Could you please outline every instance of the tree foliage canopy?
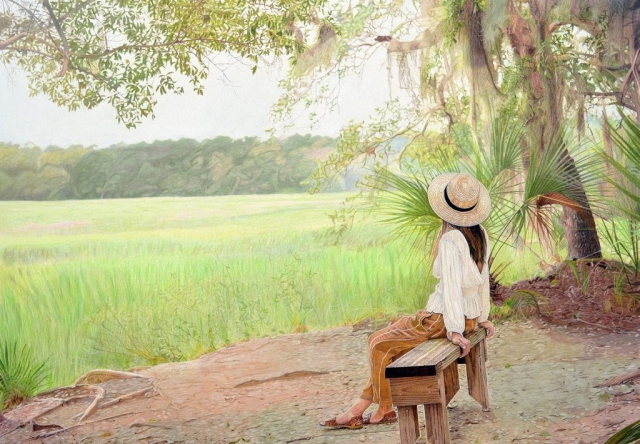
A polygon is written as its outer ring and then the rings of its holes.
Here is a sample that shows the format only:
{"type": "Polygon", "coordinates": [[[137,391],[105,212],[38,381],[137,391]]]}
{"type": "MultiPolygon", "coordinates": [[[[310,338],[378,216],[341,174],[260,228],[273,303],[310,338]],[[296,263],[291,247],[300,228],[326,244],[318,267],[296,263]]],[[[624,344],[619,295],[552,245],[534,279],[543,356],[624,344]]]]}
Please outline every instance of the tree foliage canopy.
{"type": "Polygon", "coordinates": [[[217,62],[211,57],[218,51],[249,61],[255,69],[261,57],[268,55],[296,54],[304,49],[304,25],[318,20],[317,14],[326,0],[196,0],[0,0],[0,61],[18,66],[27,73],[31,92],[45,94],[55,103],[73,110],[82,107],[90,109],[103,102],[109,103],[117,111],[117,119],[130,127],[138,123],[143,117],[152,115],[157,95],[171,92],[182,93],[181,77],[186,77],[194,90],[201,94],[204,80],[217,62]]]}

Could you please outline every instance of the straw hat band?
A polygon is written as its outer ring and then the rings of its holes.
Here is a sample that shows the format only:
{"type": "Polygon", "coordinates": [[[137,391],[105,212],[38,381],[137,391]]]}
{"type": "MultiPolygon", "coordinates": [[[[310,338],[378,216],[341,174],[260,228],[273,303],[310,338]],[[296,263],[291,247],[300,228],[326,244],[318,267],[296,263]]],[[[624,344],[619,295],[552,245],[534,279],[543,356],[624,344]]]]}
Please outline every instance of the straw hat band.
{"type": "Polygon", "coordinates": [[[466,202],[457,201],[458,205],[454,202],[455,198],[453,199],[450,197],[447,188],[449,187],[445,187],[444,192],[444,197],[447,204],[452,208],[457,211],[462,212],[468,212],[472,210],[476,207],[477,203],[477,198],[471,201],[472,205],[468,207],[466,202]],[[459,205],[465,205],[464,207],[459,205]]]}

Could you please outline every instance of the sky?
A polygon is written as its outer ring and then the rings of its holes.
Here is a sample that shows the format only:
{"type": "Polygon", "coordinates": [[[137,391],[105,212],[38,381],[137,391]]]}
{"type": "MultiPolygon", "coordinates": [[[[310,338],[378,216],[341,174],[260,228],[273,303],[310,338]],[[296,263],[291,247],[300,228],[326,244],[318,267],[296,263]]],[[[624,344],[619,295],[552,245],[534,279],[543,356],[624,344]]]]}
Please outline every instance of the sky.
{"type": "MultiPolygon", "coordinates": [[[[29,97],[25,73],[18,70],[11,70],[0,65],[0,141],[24,145],[30,143],[43,147],[54,145],[65,147],[74,144],[103,147],[122,142],[126,143],[151,142],[155,140],[176,139],[185,137],[200,140],[222,136],[237,138],[248,136],[269,137],[264,131],[274,126],[270,119],[270,106],[279,98],[278,80],[286,74],[284,63],[282,68],[264,66],[253,76],[248,66],[237,64],[226,69],[225,76],[212,70],[202,97],[189,90],[185,83],[185,94],[159,96],[154,119],[148,118],[134,129],[128,129],[122,124],[117,123],[113,109],[107,103],[90,110],[83,109],[70,112],[53,104],[43,95],[29,97]]],[[[370,61],[360,75],[353,75],[341,81],[338,106],[311,129],[307,115],[302,114],[294,120],[293,127],[276,135],[287,136],[295,133],[337,136],[341,127],[351,120],[364,120],[390,97],[386,66],[387,56],[380,50],[370,61]]]]}

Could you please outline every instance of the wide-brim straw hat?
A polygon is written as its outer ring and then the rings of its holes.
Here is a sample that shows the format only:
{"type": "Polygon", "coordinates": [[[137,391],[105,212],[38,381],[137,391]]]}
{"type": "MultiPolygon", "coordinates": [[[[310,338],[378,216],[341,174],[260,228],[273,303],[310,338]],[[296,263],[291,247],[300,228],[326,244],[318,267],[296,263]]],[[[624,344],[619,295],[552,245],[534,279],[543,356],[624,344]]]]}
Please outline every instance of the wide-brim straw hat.
{"type": "Polygon", "coordinates": [[[444,173],[433,179],[428,187],[428,199],[432,208],[437,215],[445,221],[457,226],[467,227],[477,225],[484,221],[488,216],[491,210],[491,201],[489,192],[484,185],[471,175],[466,173],[444,173]]]}

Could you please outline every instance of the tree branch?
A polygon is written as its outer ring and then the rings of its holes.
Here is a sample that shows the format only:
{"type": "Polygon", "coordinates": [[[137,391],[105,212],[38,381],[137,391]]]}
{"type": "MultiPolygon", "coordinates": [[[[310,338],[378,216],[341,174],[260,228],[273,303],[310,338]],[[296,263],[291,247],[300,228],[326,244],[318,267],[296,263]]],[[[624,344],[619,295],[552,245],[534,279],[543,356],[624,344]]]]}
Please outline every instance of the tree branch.
{"type": "Polygon", "coordinates": [[[69,45],[66,36],[63,31],[61,26],[48,0],[42,0],[43,4],[47,10],[52,21],[61,39],[63,46],[63,62],[61,71],[59,76],[63,78],[67,71],[69,61],[70,53],[69,45]]]}
{"type": "Polygon", "coordinates": [[[391,38],[387,48],[388,52],[397,52],[406,53],[411,51],[415,51],[421,49],[426,46],[426,42],[423,39],[411,41],[400,41],[392,37],[391,38]]]}
{"type": "Polygon", "coordinates": [[[30,34],[25,32],[24,32],[15,35],[6,40],[2,42],[0,42],[0,50],[4,50],[6,49],[12,44],[28,36],[30,34]]]}
{"type": "Polygon", "coordinates": [[[587,91],[583,91],[582,94],[585,95],[591,96],[608,97],[613,96],[618,97],[622,97],[623,93],[619,91],[609,92],[601,92],[587,91]]]}
{"type": "Polygon", "coordinates": [[[188,45],[192,43],[204,43],[211,42],[223,45],[228,45],[249,46],[258,42],[257,39],[240,44],[233,42],[219,39],[207,38],[192,38],[194,39],[177,40],[153,44],[127,44],[106,50],[100,53],[83,54],[79,53],[70,54],[77,58],[94,59],[98,59],[120,51],[133,50],[139,50],[172,47],[179,45],[188,45]]]}
{"type": "Polygon", "coordinates": [[[623,80],[622,85],[620,91],[623,97],[627,93],[632,76],[636,68],[637,64],[638,57],[640,54],[640,50],[639,48],[636,52],[630,68],[625,77],[623,80]]]}
{"type": "Polygon", "coordinates": [[[54,59],[54,57],[50,54],[40,51],[26,47],[14,46],[11,47],[7,49],[10,51],[28,52],[32,53],[45,57],[45,58],[54,59]]]}

